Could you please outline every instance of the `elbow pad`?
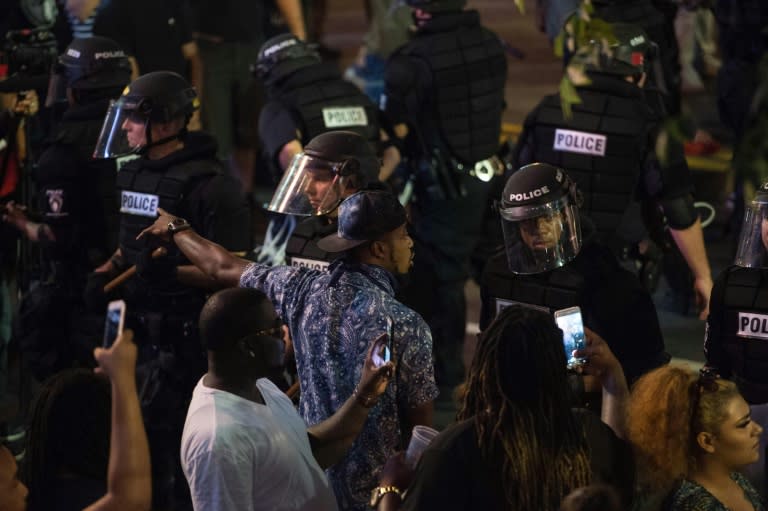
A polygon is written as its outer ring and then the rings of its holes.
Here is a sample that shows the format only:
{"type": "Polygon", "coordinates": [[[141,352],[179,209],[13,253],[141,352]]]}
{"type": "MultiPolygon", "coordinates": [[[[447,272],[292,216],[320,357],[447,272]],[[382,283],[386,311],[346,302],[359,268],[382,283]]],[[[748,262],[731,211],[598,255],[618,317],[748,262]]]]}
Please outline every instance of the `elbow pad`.
{"type": "Polygon", "coordinates": [[[677,230],[682,230],[686,229],[695,223],[698,218],[698,214],[694,206],[693,198],[691,194],[687,194],[682,196],[671,199],[662,199],[660,202],[670,228],[677,230]]]}

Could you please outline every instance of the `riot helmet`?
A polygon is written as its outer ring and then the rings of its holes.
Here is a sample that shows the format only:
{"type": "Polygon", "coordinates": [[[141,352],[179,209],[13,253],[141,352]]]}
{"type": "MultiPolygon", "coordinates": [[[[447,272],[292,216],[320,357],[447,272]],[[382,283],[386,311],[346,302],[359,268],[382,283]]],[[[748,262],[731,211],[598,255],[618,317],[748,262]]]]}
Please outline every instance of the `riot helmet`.
{"type": "Polygon", "coordinates": [[[274,83],[302,68],[321,62],[320,55],[314,47],[302,41],[291,34],[281,34],[266,41],[260,48],[257,62],[251,68],[254,75],[268,84],[274,83]]]}
{"type": "Polygon", "coordinates": [[[422,10],[431,13],[439,13],[463,10],[466,4],[466,0],[405,0],[405,3],[412,8],[422,10]]]}
{"type": "Polygon", "coordinates": [[[531,274],[545,272],[565,265],[577,255],[581,247],[581,236],[578,193],[575,185],[562,169],[543,163],[534,163],[522,167],[510,176],[505,185],[499,207],[502,229],[509,269],[516,274],[531,274]]]}
{"type": "Polygon", "coordinates": [[[317,136],[306,145],[303,151],[295,156],[283,176],[267,208],[274,212],[305,216],[324,215],[331,213],[346,196],[350,189],[360,189],[373,182],[377,182],[381,164],[369,142],[359,134],[348,131],[330,131],[317,136]]]}
{"type": "MultiPolygon", "coordinates": [[[[639,26],[630,24],[616,23],[611,25],[613,37],[595,37],[586,44],[577,48],[569,64],[583,65],[586,71],[595,74],[603,74],[619,76],[637,76],[645,72],[647,68],[647,62],[656,55],[656,46],[639,26]]],[[[576,39],[566,41],[566,47],[576,44],[576,39]]]]}
{"type": "Polygon", "coordinates": [[[66,101],[66,89],[80,92],[117,89],[113,97],[119,95],[119,90],[126,86],[130,81],[131,69],[130,61],[118,43],[111,39],[97,36],[86,38],[74,39],[63,54],[59,56],[52,69],[46,101],[46,107],[60,101],[66,101]]]}
{"type": "Polygon", "coordinates": [[[754,198],[746,208],[738,245],[737,252],[734,263],[739,266],[746,267],[768,267],[768,261],[766,255],[768,248],[768,181],[758,189],[754,198]]]}
{"type": "Polygon", "coordinates": [[[141,76],[127,86],[120,97],[111,104],[104,122],[94,155],[95,158],[109,158],[134,153],[143,153],[150,147],[162,144],[174,139],[182,138],[186,133],[186,125],[192,115],[201,105],[194,88],[181,75],[168,71],[156,71],[141,76]],[[168,123],[176,120],[181,121],[181,127],[176,133],[155,141],[151,140],[151,126],[155,123],[168,123]],[[132,130],[137,126],[143,126],[143,130],[132,130]]]}

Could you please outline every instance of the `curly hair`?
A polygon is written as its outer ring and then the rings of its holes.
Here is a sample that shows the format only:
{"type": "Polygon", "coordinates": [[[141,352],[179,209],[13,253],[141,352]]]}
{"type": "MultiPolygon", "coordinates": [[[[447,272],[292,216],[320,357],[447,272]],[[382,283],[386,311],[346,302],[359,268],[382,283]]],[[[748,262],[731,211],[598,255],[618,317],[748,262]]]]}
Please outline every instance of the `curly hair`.
{"type": "Polygon", "coordinates": [[[712,381],[714,388],[705,390],[699,383],[699,375],[686,368],[674,365],[658,368],[641,377],[634,385],[627,411],[627,436],[634,450],[641,469],[641,484],[660,490],[667,490],[691,472],[699,452],[695,437],[702,431],[715,432],[727,417],[726,407],[731,400],[740,394],[734,382],[718,379],[712,381]]]}
{"type": "Polygon", "coordinates": [[[511,510],[557,509],[561,499],[571,491],[591,483],[591,472],[584,428],[571,410],[572,402],[567,381],[566,361],[561,334],[550,314],[524,307],[512,306],[503,310],[481,337],[470,372],[463,407],[458,416],[460,420],[473,418],[479,446],[484,459],[494,466],[500,465],[507,506],[511,510]]]}

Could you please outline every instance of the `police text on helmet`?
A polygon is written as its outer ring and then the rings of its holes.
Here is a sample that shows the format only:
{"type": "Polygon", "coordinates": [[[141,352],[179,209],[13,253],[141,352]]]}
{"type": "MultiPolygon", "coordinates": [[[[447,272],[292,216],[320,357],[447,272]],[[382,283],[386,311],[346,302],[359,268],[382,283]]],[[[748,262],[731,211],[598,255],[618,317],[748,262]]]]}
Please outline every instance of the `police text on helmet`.
{"type": "Polygon", "coordinates": [[[528,192],[514,194],[510,194],[509,201],[517,201],[528,200],[534,198],[540,197],[550,192],[549,188],[546,185],[528,192]]]}
{"type": "Polygon", "coordinates": [[[116,50],[114,51],[110,51],[98,52],[93,55],[95,60],[103,59],[122,58],[126,56],[122,50],[116,50]]]}

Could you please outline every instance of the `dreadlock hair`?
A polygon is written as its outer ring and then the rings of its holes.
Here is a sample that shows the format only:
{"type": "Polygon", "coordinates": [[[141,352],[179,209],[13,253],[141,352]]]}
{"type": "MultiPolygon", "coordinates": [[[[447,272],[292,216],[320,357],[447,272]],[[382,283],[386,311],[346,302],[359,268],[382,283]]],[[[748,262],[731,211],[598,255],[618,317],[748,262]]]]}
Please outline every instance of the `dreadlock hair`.
{"type": "Polygon", "coordinates": [[[549,314],[522,306],[510,306],[501,312],[480,338],[470,371],[464,403],[458,417],[462,420],[473,418],[478,442],[483,458],[494,466],[502,466],[501,476],[508,510],[556,510],[563,497],[573,490],[590,483],[591,475],[585,431],[572,411],[562,334],[549,314]]]}
{"type": "Polygon", "coordinates": [[[105,490],[109,455],[109,446],[111,426],[111,392],[108,380],[85,369],[69,369],[56,374],[43,383],[41,390],[33,405],[25,456],[20,471],[21,479],[29,489],[28,510],[33,511],[54,509],[58,503],[53,502],[55,482],[59,476],[70,476],[104,482],[105,490]]]}

